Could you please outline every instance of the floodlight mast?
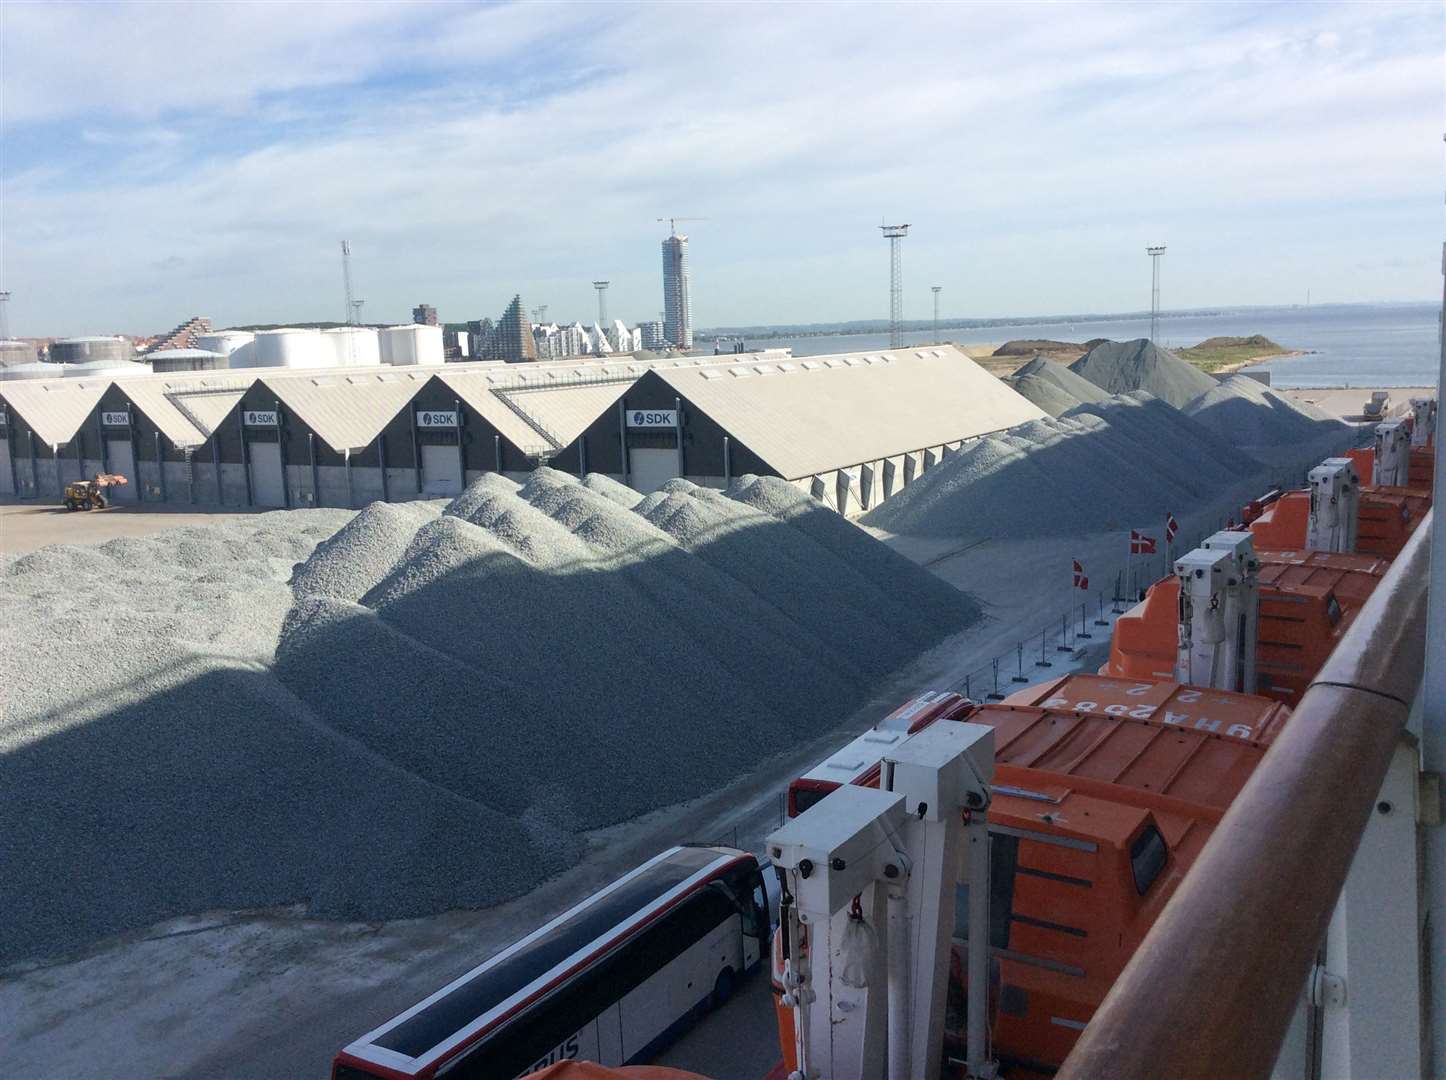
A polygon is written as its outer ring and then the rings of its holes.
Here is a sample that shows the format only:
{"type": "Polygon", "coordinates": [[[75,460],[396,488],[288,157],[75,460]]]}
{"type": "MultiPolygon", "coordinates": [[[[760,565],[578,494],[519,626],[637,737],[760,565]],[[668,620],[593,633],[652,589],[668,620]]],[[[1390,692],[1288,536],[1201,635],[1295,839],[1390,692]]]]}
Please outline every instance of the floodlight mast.
{"type": "Polygon", "coordinates": [[[1156,343],[1160,303],[1159,265],[1160,257],[1166,250],[1165,244],[1155,246],[1147,246],[1147,254],[1151,257],[1152,269],[1150,340],[1152,344],[1156,343]]]}
{"type": "Polygon", "coordinates": [[[883,235],[890,243],[891,274],[890,279],[890,348],[900,348],[902,344],[902,284],[901,241],[908,234],[909,224],[879,225],[883,235]]]}

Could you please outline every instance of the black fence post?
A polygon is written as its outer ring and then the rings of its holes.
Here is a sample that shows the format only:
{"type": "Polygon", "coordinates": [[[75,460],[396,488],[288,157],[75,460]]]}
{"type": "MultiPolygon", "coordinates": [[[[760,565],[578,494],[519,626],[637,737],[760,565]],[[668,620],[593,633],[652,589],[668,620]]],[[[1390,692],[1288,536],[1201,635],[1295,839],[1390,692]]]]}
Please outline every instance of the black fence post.
{"type": "Polygon", "coordinates": [[[1046,640],[1047,630],[1042,628],[1040,638],[1040,657],[1036,666],[1042,668],[1050,668],[1054,665],[1046,660],[1046,640]]]}
{"type": "Polygon", "coordinates": [[[1072,652],[1073,648],[1069,643],[1069,620],[1067,612],[1062,615],[1062,620],[1060,644],[1056,646],[1058,652],[1067,653],[1072,652]]]}
{"type": "Polygon", "coordinates": [[[1077,635],[1077,638],[1088,639],[1092,639],[1092,635],[1087,631],[1086,624],[1086,609],[1087,605],[1081,604],[1080,615],[1081,620],[1080,625],[1081,628],[1077,635]]]}
{"type": "Polygon", "coordinates": [[[1104,600],[1103,591],[1099,591],[1098,596],[1098,615],[1094,625],[1103,627],[1108,626],[1109,622],[1104,619],[1104,600]]]}

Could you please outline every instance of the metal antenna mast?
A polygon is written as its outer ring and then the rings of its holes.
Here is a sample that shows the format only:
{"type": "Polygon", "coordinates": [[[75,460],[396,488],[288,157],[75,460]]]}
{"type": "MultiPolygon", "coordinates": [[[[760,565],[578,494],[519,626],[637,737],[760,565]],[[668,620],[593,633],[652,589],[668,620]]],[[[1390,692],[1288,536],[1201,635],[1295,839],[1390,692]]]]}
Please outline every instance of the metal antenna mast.
{"type": "Polygon", "coordinates": [[[880,225],[883,236],[889,240],[891,261],[890,298],[890,348],[901,348],[902,318],[902,285],[901,240],[905,237],[910,226],[906,224],[900,225],[880,225]]]}
{"type": "Polygon", "coordinates": [[[341,244],[346,307],[344,320],[348,325],[356,322],[359,315],[358,305],[353,296],[350,260],[351,256],[349,241],[342,239],[341,244]]]}
{"type": "Polygon", "coordinates": [[[598,295],[598,325],[605,329],[607,324],[606,291],[610,285],[610,281],[592,281],[598,295]]]}
{"type": "Polygon", "coordinates": [[[1150,339],[1152,344],[1156,342],[1159,313],[1160,290],[1159,263],[1160,256],[1167,250],[1165,244],[1156,246],[1147,246],[1147,254],[1151,257],[1152,265],[1152,277],[1150,339]]]}
{"type": "Polygon", "coordinates": [[[939,331],[939,299],[942,286],[936,285],[930,287],[933,293],[934,304],[933,315],[933,334],[934,344],[940,344],[939,331]]]}
{"type": "Polygon", "coordinates": [[[366,301],[362,299],[352,299],[350,302],[351,309],[354,314],[351,322],[357,325],[361,325],[362,321],[362,308],[366,301]]]}
{"type": "Polygon", "coordinates": [[[11,295],[10,291],[0,291],[0,340],[10,340],[8,316],[8,305],[11,295]]]}

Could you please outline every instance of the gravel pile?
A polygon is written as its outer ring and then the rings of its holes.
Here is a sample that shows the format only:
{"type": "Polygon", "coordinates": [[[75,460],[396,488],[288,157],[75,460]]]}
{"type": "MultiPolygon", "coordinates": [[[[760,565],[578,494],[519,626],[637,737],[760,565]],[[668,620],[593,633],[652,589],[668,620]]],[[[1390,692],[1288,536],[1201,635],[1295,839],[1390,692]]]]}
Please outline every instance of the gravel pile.
{"type": "Polygon", "coordinates": [[[1098,401],[1107,398],[1109,394],[1065,365],[1044,357],[1036,357],[1002,380],[1051,416],[1057,417],[1082,403],[1098,401]]]}
{"type": "Polygon", "coordinates": [[[646,501],[599,476],[579,480],[544,468],[522,486],[490,474],[448,504],[376,504],[362,511],[286,510],[104,545],[51,547],[0,563],[0,832],[8,841],[0,885],[0,963],[66,953],[102,937],[189,912],[303,903],[313,916],[380,919],[497,903],[576,862],[589,830],[715,790],[789,745],[835,727],[867,700],[875,680],[978,618],[978,606],[777,481],[741,478],[732,498],[679,483],[646,501]]]}
{"type": "MultiPolygon", "coordinates": [[[[574,860],[577,841],[541,819],[504,815],[434,784],[323,723],[282,686],[267,664],[292,607],[291,569],[352,518],[347,511],[298,509],[93,546],[55,546],[7,561],[0,571],[0,832],[6,839],[0,886],[0,963],[63,954],[103,937],[185,913],[301,902],[315,915],[342,918],[402,918],[451,906],[495,904],[574,860]]],[[[336,653],[326,666],[340,681],[356,681],[359,672],[348,654],[336,653]]]]}
{"type": "Polygon", "coordinates": [[[326,596],[355,602],[387,574],[405,551],[420,525],[437,517],[441,509],[436,503],[424,502],[393,504],[379,502],[368,505],[332,537],[318,545],[315,552],[297,572],[291,584],[298,595],[326,596]]]}
{"type": "Polygon", "coordinates": [[[1188,362],[1144,339],[1123,342],[1103,342],[1070,365],[1070,370],[1111,395],[1145,391],[1182,410],[1192,401],[1217,385],[1213,378],[1188,362]]]}
{"type": "Polygon", "coordinates": [[[1062,417],[1025,423],[1005,433],[969,443],[863,518],[864,524],[894,533],[979,540],[1007,534],[1010,538],[1075,534],[1129,527],[1173,508],[1177,512],[1218,494],[1263,469],[1262,463],[1236,450],[1177,409],[1143,392],[1080,405],[1062,417]]]}
{"type": "Polygon", "coordinates": [[[542,468],[522,486],[490,476],[469,487],[440,517],[421,525],[390,567],[354,605],[311,595],[292,612],[276,651],[276,669],[285,686],[335,729],[412,773],[498,812],[580,831],[603,826],[716,789],[751,768],[762,755],[835,726],[865,700],[873,681],[979,617],[977,605],[903,559],[863,555],[875,542],[859,535],[853,545],[858,566],[839,554],[846,542],[813,538],[826,530],[787,498],[777,504],[801,524],[678,480],[629,511],[606,484],[542,468]],[[365,678],[349,678],[331,665],[342,654],[365,678]]]}
{"type": "Polygon", "coordinates": [[[1255,379],[1242,375],[1231,375],[1188,404],[1185,410],[1192,418],[1218,435],[1238,445],[1253,447],[1285,446],[1332,435],[1347,434],[1348,425],[1313,406],[1298,404],[1271,390],[1255,379]]]}

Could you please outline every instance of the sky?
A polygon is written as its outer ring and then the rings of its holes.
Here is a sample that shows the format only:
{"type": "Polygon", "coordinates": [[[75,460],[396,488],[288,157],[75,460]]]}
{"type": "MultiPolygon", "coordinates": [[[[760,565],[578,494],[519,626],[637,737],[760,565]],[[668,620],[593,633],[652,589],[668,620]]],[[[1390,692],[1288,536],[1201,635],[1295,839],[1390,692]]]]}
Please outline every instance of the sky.
{"type": "Polygon", "coordinates": [[[889,262],[879,223],[909,222],[903,262],[905,318],[928,318],[937,284],[945,318],[1141,310],[1149,306],[1148,244],[1164,244],[1163,307],[1318,302],[1439,298],[1446,31],[1440,4],[1274,4],[380,3],[2,3],[0,10],[0,289],[9,289],[12,334],[156,333],[200,313],[219,326],[343,318],[340,239],[349,239],[366,321],[406,322],[415,303],[433,303],[445,321],[498,316],[515,292],[554,321],[596,318],[595,279],[610,279],[609,314],[636,323],[661,309],[661,216],[687,217],[696,327],[887,318],[889,262]]]}

